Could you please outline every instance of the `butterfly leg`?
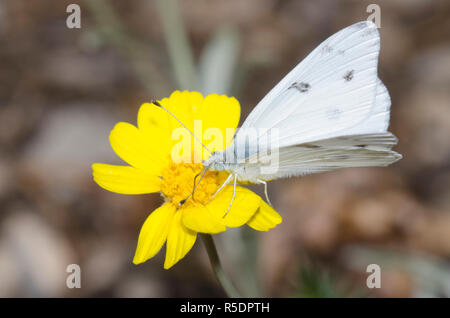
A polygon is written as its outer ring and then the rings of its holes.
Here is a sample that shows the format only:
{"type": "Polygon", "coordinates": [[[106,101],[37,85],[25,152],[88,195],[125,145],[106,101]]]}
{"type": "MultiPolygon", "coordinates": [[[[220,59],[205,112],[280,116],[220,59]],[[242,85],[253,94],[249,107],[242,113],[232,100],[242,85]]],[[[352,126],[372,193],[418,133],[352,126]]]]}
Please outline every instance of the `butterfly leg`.
{"type": "Polygon", "coordinates": [[[231,179],[233,175],[234,174],[230,174],[224,182],[214,194],[210,199],[208,202],[209,203],[223,188],[228,184],[231,179]]]}
{"type": "Polygon", "coordinates": [[[267,182],[259,179],[256,180],[262,184],[264,184],[264,191],[267,203],[272,207],[273,207],[273,206],[269,198],[267,188],[267,182]]]}
{"type": "Polygon", "coordinates": [[[183,200],[179,202],[179,206],[183,205],[191,196],[195,201],[194,197],[194,194],[197,187],[198,186],[205,175],[208,169],[208,167],[206,167],[194,177],[194,184],[193,189],[189,195],[183,200]],[[199,177],[200,175],[200,179],[197,184],[196,180],[198,176],[199,177]]]}
{"type": "Polygon", "coordinates": [[[237,178],[237,174],[234,175],[234,180],[233,195],[229,206],[226,212],[223,217],[223,218],[227,215],[230,210],[236,194],[236,188],[237,178]]]}

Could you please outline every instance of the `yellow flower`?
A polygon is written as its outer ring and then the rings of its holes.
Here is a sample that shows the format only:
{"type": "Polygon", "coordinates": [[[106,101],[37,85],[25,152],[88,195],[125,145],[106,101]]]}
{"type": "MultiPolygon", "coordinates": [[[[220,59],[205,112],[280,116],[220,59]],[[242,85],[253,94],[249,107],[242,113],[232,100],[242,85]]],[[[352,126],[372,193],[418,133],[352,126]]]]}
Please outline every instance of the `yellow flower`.
{"type": "MultiPolygon", "coordinates": [[[[213,199],[212,197],[228,176],[226,172],[208,171],[201,180],[193,195],[181,205],[179,203],[187,198],[193,190],[195,176],[204,168],[203,164],[192,159],[196,156],[204,161],[206,154],[199,143],[189,136],[191,147],[187,147],[189,154],[182,154],[184,161],[173,160],[174,154],[178,154],[179,137],[175,130],[187,132],[174,118],[161,108],[146,102],[140,108],[136,127],[128,123],[120,122],[112,130],[109,138],[112,148],[120,158],[131,166],[120,166],[97,163],[92,165],[94,181],[104,189],[121,194],[142,194],[160,192],[165,199],[165,203],[150,214],[142,226],[133,263],[138,264],[154,257],[166,242],[166,255],[164,268],[168,269],[185,256],[195,243],[198,232],[213,234],[223,232],[229,227],[239,227],[246,224],[257,231],[266,231],[281,223],[281,216],[253,192],[243,187],[238,186],[231,208],[227,213],[233,194],[233,185],[225,186],[213,199]]],[[[223,139],[210,145],[213,151],[222,150],[231,143],[233,135],[226,131],[231,128],[236,129],[240,115],[240,104],[235,98],[214,94],[204,97],[198,92],[176,91],[168,98],[161,99],[160,103],[180,120],[189,129],[205,142],[208,129],[218,129],[223,139]],[[197,123],[201,123],[200,132],[197,123]]]]}

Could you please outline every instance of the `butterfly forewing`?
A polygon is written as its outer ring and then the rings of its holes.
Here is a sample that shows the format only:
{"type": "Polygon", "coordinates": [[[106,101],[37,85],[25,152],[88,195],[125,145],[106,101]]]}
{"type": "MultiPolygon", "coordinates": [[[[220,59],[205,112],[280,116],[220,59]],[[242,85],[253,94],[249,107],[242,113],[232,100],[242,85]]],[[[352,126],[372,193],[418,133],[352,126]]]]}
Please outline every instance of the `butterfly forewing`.
{"type": "Polygon", "coordinates": [[[374,23],[364,21],[345,28],[323,42],[289,73],[260,101],[245,121],[235,137],[234,143],[225,151],[227,158],[232,158],[241,174],[240,179],[253,180],[257,178],[264,180],[287,176],[326,171],[344,167],[379,166],[390,164],[401,157],[390,149],[395,143],[395,137],[386,131],[389,121],[390,98],[386,88],[377,76],[377,68],[380,45],[379,33],[374,23]],[[271,161],[261,150],[267,148],[268,140],[267,136],[274,133],[278,136],[275,142],[271,141],[271,147],[277,147],[279,172],[265,175],[255,170],[261,166],[261,161],[271,161]],[[252,135],[246,133],[253,130],[252,135]]]}

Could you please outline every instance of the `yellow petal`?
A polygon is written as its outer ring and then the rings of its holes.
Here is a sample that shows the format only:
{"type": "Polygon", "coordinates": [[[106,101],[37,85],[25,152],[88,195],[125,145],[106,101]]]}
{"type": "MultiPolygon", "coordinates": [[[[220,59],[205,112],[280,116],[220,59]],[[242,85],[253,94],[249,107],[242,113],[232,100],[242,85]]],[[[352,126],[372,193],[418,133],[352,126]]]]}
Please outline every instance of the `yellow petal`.
{"type": "MultiPolygon", "coordinates": [[[[174,91],[167,100],[167,102],[164,100],[160,101],[166,103],[161,105],[165,107],[183,123],[189,130],[193,131],[193,126],[194,122],[192,106],[190,102],[190,92],[186,91],[180,92],[182,91],[174,91]]],[[[175,120],[173,123],[172,129],[183,126],[175,120]]]]}
{"type": "Polygon", "coordinates": [[[260,197],[250,190],[246,188],[237,186],[235,198],[232,203],[234,186],[226,186],[211,202],[207,204],[207,209],[213,214],[222,219],[224,224],[228,227],[238,227],[244,225],[256,212],[262,201],[260,197]],[[232,202],[231,207],[227,214],[225,215],[231,203],[232,202]]]}
{"type": "Polygon", "coordinates": [[[164,266],[165,269],[168,269],[178,262],[181,259],[190,251],[196,240],[197,234],[196,232],[189,229],[184,226],[181,221],[182,212],[178,211],[175,215],[172,222],[167,239],[166,250],[166,256],[164,266]]]}
{"type": "Polygon", "coordinates": [[[152,175],[144,171],[128,166],[120,166],[96,163],[92,165],[94,181],[103,188],[109,191],[124,194],[140,194],[151,193],[160,191],[161,180],[156,175],[152,175]]]}
{"type": "Polygon", "coordinates": [[[262,200],[261,199],[261,204],[259,209],[249,221],[247,224],[254,229],[260,231],[267,231],[273,228],[282,222],[282,218],[272,207],[262,200]]]}
{"type": "Polygon", "coordinates": [[[176,208],[171,204],[164,204],[149,215],[143,225],[140,232],[137,247],[133,261],[134,264],[138,264],[144,262],[155,255],[160,250],[167,238],[176,208]]]}
{"type": "Polygon", "coordinates": [[[159,129],[163,132],[166,132],[168,136],[171,128],[170,124],[170,120],[169,115],[166,111],[159,107],[151,103],[145,103],[141,105],[141,106],[138,112],[138,126],[139,130],[145,132],[148,130],[159,129]]]}
{"type": "Polygon", "coordinates": [[[170,141],[169,146],[169,152],[171,153],[174,146],[180,143],[180,136],[183,136],[188,139],[182,141],[183,147],[185,147],[185,142],[189,143],[186,150],[190,153],[183,157],[183,162],[192,162],[192,160],[197,160],[194,162],[200,162],[202,159],[202,146],[196,139],[192,137],[191,133],[195,135],[197,139],[202,140],[203,132],[201,128],[202,126],[203,97],[201,93],[197,92],[179,91],[174,91],[170,97],[160,101],[160,104],[173,114],[171,116],[168,112],[163,110],[169,117],[169,137],[170,141]],[[177,120],[177,119],[184,124],[182,126],[177,120]],[[185,130],[185,129],[183,126],[187,127],[190,131],[185,130]]]}
{"type": "Polygon", "coordinates": [[[168,163],[168,158],[162,156],[158,147],[160,143],[158,140],[158,136],[153,136],[153,139],[145,138],[136,127],[128,123],[119,122],[110,133],[110,142],[113,149],[119,157],[132,166],[146,171],[154,175],[159,175],[161,171],[168,163]]]}
{"type": "Polygon", "coordinates": [[[181,209],[182,215],[182,221],[185,226],[190,229],[197,232],[214,234],[222,232],[226,230],[226,226],[222,224],[222,220],[212,213],[201,204],[198,204],[192,207],[181,209]]]}
{"type": "MultiPolygon", "coordinates": [[[[239,121],[240,115],[240,103],[233,97],[228,97],[224,95],[211,94],[204,98],[200,92],[174,91],[168,99],[167,97],[159,102],[174,115],[212,151],[222,150],[231,143],[234,133],[239,121]]],[[[196,153],[195,158],[201,158],[202,150],[204,155],[203,159],[207,159],[209,152],[203,149],[201,145],[191,137],[193,147],[190,148],[196,153]]],[[[169,115],[170,130],[183,127],[169,115]]]]}
{"type": "Polygon", "coordinates": [[[162,155],[169,156],[172,144],[171,136],[172,124],[173,118],[163,109],[153,104],[145,103],[140,108],[138,114],[138,125],[139,131],[143,134],[145,139],[152,143],[159,151],[162,155]]]}
{"type": "Polygon", "coordinates": [[[198,116],[202,116],[203,110],[203,102],[204,100],[203,95],[199,92],[191,91],[193,92],[188,92],[188,99],[191,106],[194,118],[198,118],[198,116]]]}
{"type": "Polygon", "coordinates": [[[223,95],[212,94],[207,96],[206,96],[203,102],[203,110],[202,115],[204,130],[212,128],[219,128],[222,132],[223,140],[222,149],[216,148],[215,151],[224,150],[231,142],[234,134],[230,131],[227,135],[227,129],[235,129],[239,123],[240,115],[240,104],[234,97],[230,97],[223,95]]]}

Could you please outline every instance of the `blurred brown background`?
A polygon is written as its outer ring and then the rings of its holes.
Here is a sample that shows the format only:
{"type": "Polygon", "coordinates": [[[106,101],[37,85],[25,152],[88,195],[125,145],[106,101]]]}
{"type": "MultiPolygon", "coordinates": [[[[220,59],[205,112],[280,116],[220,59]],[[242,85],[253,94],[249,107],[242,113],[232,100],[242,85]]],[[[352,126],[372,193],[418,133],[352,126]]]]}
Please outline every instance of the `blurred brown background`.
{"type": "Polygon", "coordinates": [[[271,200],[284,219],[282,224],[267,233],[258,233],[245,229],[230,230],[215,237],[225,268],[246,296],[341,297],[449,297],[450,290],[450,2],[446,0],[343,1],[209,0],[158,1],[49,1],[4,0],[0,5],[0,296],[47,297],[193,297],[224,296],[212,273],[200,239],[184,260],[168,271],[162,269],[164,253],[138,267],[131,263],[140,227],[148,214],[162,202],[158,195],[127,196],[106,192],[93,183],[90,165],[94,162],[119,163],[108,143],[108,134],[118,120],[135,123],[138,107],[151,97],[163,98],[175,89],[196,89],[206,93],[217,92],[237,96],[243,108],[242,121],[261,98],[294,66],[322,41],[344,27],[367,18],[366,7],[375,2],[381,7],[381,47],[379,75],[389,90],[392,98],[391,131],[400,138],[396,148],[405,158],[388,168],[351,169],[273,182],[269,186],[271,200]],[[82,273],[81,289],[68,289],[65,285],[67,264],[80,264],[82,273]],[[374,262],[382,268],[382,289],[366,288],[366,267],[374,262]],[[81,29],[66,28],[66,6],[75,2],[81,6],[81,29]]]}

